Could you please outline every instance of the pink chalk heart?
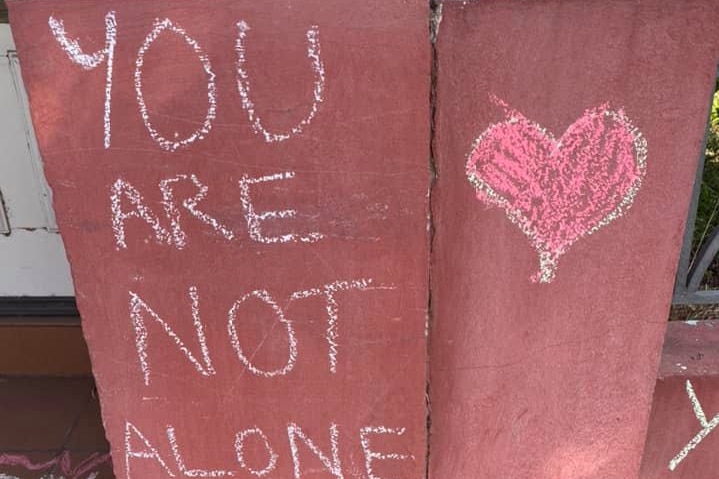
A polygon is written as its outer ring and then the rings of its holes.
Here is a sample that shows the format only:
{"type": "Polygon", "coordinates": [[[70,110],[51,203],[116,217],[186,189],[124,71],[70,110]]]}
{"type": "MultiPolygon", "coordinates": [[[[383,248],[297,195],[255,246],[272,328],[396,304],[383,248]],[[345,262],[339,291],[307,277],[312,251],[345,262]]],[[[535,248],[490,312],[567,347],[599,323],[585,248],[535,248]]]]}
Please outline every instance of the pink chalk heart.
{"type": "Polygon", "coordinates": [[[554,278],[559,258],[575,242],[609,224],[629,209],[642,183],[646,170],[647,143],[639,131],[628,119],[622,110],[612,111],[607,104],[586,111],[558,140],[540,126],[493,96],[493,101],[505,110],[507,120],[492,125],[484,131],[474,143],[466,165],[467,177],[476,190],[477,199],[486,204],[503,208],[507,216],[527,237],[539,255],[540,270],[531,279],[536,282],[550,283],[554,278]]]}

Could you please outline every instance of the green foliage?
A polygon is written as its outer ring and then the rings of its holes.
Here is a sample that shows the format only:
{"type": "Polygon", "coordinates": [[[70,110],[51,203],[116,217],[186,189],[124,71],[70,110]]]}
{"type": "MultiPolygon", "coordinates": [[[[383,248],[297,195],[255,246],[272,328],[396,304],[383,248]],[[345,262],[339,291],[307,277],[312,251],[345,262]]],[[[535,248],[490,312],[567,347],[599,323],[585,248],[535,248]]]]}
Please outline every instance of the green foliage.
{"type": "MultiPolygon", "coordinates": [[[[712,102],[707,135],[707,141],[704,168],[692,245],[692,258],[711,233],[719,224],[719,81],[712,102]]],[[[714,288],[719,287],[719,262],[716,258],[709,268],[703,280],[703,286],[714,288]]]]}

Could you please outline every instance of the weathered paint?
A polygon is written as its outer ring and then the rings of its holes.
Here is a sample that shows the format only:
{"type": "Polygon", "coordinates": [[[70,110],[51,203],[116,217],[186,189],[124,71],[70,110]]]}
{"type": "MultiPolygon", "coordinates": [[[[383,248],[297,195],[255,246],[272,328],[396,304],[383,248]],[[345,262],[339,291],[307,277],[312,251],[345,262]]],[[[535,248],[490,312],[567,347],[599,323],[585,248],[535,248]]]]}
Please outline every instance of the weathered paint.
{"type": "Polygon", "coordinates": [[[634,479],[638,475],[683,228],[715,78],[717,49],[711,32],[716,2],[617,1],[609,2],[574,1],[513,2],[488,0],[444,2],[438,42],[436,145],[438,181],[432,197],[435,231],[432,265],[431,406],[430,478],[634,479]],[[591,112],[605,103],[622,120],[608,123],[617,134],[602,143],[591,112]],[[499,194],[487,205],[477,201],[477,185],[467,182],[468,159],[470,176],[480,177],[499,194]],[[500,191],[510,176],[534,192],[532,199],[500,191]],[[536,284],[528,280],[537,270],[537,249],[547,257],[536,284]],[[642,150],[634,140],[639,131],[646,145],[646,174],[641,165],[642,150]],[[482,168],[501,164],[506,172],[493,179],[482,168]],[[510,116],[491,101],[492,94],[511,107],[510,116]],[[492,125],[514,127],[503,136],[492,125]],[[609,223],[622,203],[623,218],[609,223]],[[611,179],[614,170],[624,170],[620,178],[611,179]],[[561,252],[560,268],[552,264],[561,252]]]}
{"type": "Polygon", "coordinates": [[[35,124],[70,261],[118,477],[307,477],[316,472],[328,477],[420,477],[425,468],[426,434],[425,381],[426,377],[427,229],[430,58],[426,1],[271,0],[260,2],[214,1],[211,8],[199,8],[196,0],[97,2],[31,0],[11,3],[11,16],[35,124]]]}

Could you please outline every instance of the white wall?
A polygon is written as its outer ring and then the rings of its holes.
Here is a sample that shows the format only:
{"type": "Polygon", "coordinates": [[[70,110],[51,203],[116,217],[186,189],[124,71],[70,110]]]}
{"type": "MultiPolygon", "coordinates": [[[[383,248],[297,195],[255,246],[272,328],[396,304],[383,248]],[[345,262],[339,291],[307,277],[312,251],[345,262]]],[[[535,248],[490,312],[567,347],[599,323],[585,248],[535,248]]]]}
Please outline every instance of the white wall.
{"type": "Polygon", "coordinates": [[[55,221],[51,200],[51,191],[45,181],[42,164],[30,119],[27,100],[11,35],[9,25],[0,24],[0,188],[11,233],[7,235],[0,235],[0,296],[70,296],[74,295],[66,254],[55,221]]]}

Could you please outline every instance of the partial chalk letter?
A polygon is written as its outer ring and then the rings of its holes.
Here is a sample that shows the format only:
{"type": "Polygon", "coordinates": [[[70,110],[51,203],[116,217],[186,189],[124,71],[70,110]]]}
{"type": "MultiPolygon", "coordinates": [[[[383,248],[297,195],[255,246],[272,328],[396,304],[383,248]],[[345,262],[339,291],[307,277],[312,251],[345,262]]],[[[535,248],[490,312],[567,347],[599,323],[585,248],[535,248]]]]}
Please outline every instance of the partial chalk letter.
{"type": "Polygon", "coordinates": [[[178,468],[181,474],[188,477],[221,477],[233,475],[231,471],[221,470],[188,469],[185,464],[181,454],[179,446],[177,443],[174,427],[168,425],[166,429],[168,439],[178,468]]]}
{"type": "Polygon", "coordinates": [[[183,28],[175,24],[167,18],[161,21],[156,19],[153,29],[145,39],[137,54],[134,82],[137,99],[142,119],[152,139],[157,142],[162,149],[172,152],[181,147],[185,147],[199,139],[203,139],[210,131],[216,115],[217,101],[217,93],[214,73],[209,59],[204,51],[197,41],[190,37],[183,28]],[[182,38],[192,49],[198,57],[207,77],[208,110],[202,126],[188,137],[181,140],[169,140],[162,136],[151,124],[142,89],[142,79],[145,54],[154,42],[164,30],[169,30],[182,38]]]}
{"type": "Polygon", "coordinates": [[[124,442],[125,448],[126,479],[131,479],[130,458],[147,459],[153,459],[164,469],[168,476],[175,477],[165,462],[161,457],[155,447],[153,447],[145,436],[140,432],[138,428],[128,421],[126,421],[124,442]],[[142,443],[144,449],[138,450],[132,449],[132,437],[134,434],[142,443]]]}
{"type": "Polygon", "coordinates": [[[92,70],[105,61],[107,65],[106,70],[105,103],[104,108],[104,146],[107,150],[111,144],[111,101],[114,55],[116,43],[117,27],[114,11],[109,11],[105,17],[105,48],[92,54],[84,53],[77,40],[69,38],[65,30],[63,21],[50,16],[47,22],[55,38],[71,60],[86,70],[92,70]]]}
{"type": "Polygon", "coordinates": [[[293,369],[297,359],[297,343],[294,330],[291,322],[285,318],[283,310],[274,300],[266,290],[258,290],[247,294],[233,304],[228,314],[228,331],[231,343],[236,352],[239,359],[253,374],[266,377],[272,377],[280,375],[285,375],[293,369]],[[284,325],[286,329],[288,337],[288,358],[286,363],[282,368],[269,371],[262,370],[253,364],[252,360],[261,345],[249,356],[245,352],[240,343],[239,336],[235,325],[239,308],[244,302],[252,297],[256,298],[270,307],[278,321],[284,325]]]}
{"type": "Polygon", "coordinates": [[[117,250],[128,248],[125,239],[125,221],[130,218],[136,218],[141,219],[147,223],[153,230],[157,242],[161,244],[171,244],[171,236],[162,226],[159,219],[147,205],[145,205],[143,198],[137,189],[128,182],[120,178],[115,182],[111,188],[111,199],[112,224],[117,250]],[[123,200],[128,201],[131,205],[133,209],[127,212],[123,211],[123,200]]]}
{"type": "Polygon", "coordinates": [[[337,372],[337,360],[339,344],[339,306],[335,297],[335,293],[354,289],[363,291],[381,289],[395,289],[390,286],[372,286],[373,279],[366,278],[364,279],[345,281],[336,281],[317,288],[296,292],[291,295],[291,300],[301,299],[316,296],[322,296],[324,297],[328,323],[326,336],[329,346],[329,358],[330,370],[333,374],[337,372]]]}
{"type": "Polygon", "coordinates": [[[297,438],[301,440],[320,461],[327,470],[339,479],[344,479],[341,466],[339,454],[339,432],[336,424],[331,424],[330,428],[331,458],[324,454],[304,432],[294,423],[289,423],[287,428],[294,468],[294,479],[301,479],[301,471],[297,438]]]}
{"type": "Polygon", "coordinates": [[[207,214],[197,209],[197,205],[206,198],[209,188],[200,182],[194,174],[188,175],[182,174],[174,177],[162,180],[159,185],[163,195],[163,203],[167,217],[169,218],[172,226],[172,234],[175,244],[178,249],[183,249],[187,243],[186,235],[181,227],[180,220],[181,215],[174,196],[173,185],[181,181],[191,181],[198,191],[196,195],[182,200],[182,206],[193,216],[209,226],[215,231],[221,234],[226,240],[232,240],[235,234],[214,218],[207,214]]]}
{"type": "Polygon", "coordinates": [[[309,125],[316,115],[320,104],[323,100],[323,95],[325,83],[325,71],[320,55],[319,30],[318,26],[313,26],[308,30],[306,35],[308,43],[307,55],[310,60],[315,79],[313,93],[313,102],[307,117],[286,133],[272,133],[264,127],[260,118],[255,111],[255,106],[250,97],[250,84],[248,72],[245,67],[246,57],[245,40],[250,27],[244,20],[237,23],[238,35],[235,48],[238,56],[237,67],[238,76],[237,81],[238,89],[242,102],[242,106],[247,113],[255,134],[262,134],[266,142],[280,142],[288,139],[293,135],[298,135],[309,125]]]}
{"type": "Polygon", "coordinates": [[[268,439],[262,430],[257,427],[244,430],[236,434],[235,448],[237,459],[240,465],[254,475],[258,477],[263,477],[267,475],[275,469],[278,457],[270,445],[268,439]],[[268,462],[264,469],[255,469],[246,464],[244,458],[244,441],[251,436],[257,436],[263,443],[268,455],[268,462]]]}
{"type": "Polygon", "coordinates": [[[291,179],[295,177],[294,172],[286,172],[257,178],[251,178],[245,174],[239,183],[241,192],[241,201],[248,227],[248,231],[251,238],[255,241],[266,244],[296,242],[312,243],[320,240],[324,237],[321,233],[313,232],[304,236],[291,233],[273,237],[264,236],[261,229],[262,222],[268,219],[282,219],[293,218],[297,215],[295,210],[267,211],[259,214],[255,212],[250,192],[250,186],[267,182],[291,179]]]}
{"type": "Polygon", "coordinates": [[[130,315],[134,326],[136,347],[145,385],[150,385],[150,365],[148,359],[148,332],[144,320],[143,312],[149,314],[152,319],[161,325],[165,332],[173,341],[178,348],[193,365],[198,372],[205,376],[215,375],[204,333],[204,327],[199,314],[199,295],[195,286],[191,286],[188,291],[192,304],[192,315],[198,342],[200,346],[202,363],[196,358],[170,326],[145,302],[135,292],[129,292],[130,298],[130,315]]]}
{"type": "Polygon", "coordinates": [[[688,379],[686,382],[686,390],[696,416],[702,429],[669,463],[669,470],[674,471],[678,465],[682,462],[691,451],[701,443],[703,439],[719,425],[719,413],[710,421],[708,421],[691,383],[688,379]]]}
{"type": "Polygon", "coordinates": [[[365,427],[360,430],[360,438],[365,457],[365,462],[368,479],[382,479],[374,474],[372,464],[374,460],[403,460],[414,459],[414,456],[410,454],[388,453],[379,453],[372,450],[370,439],[370,435],[389,434],[400,436],[405,433],[405,428],[389,428],[382,426],[377,427],[365,427]]]}

